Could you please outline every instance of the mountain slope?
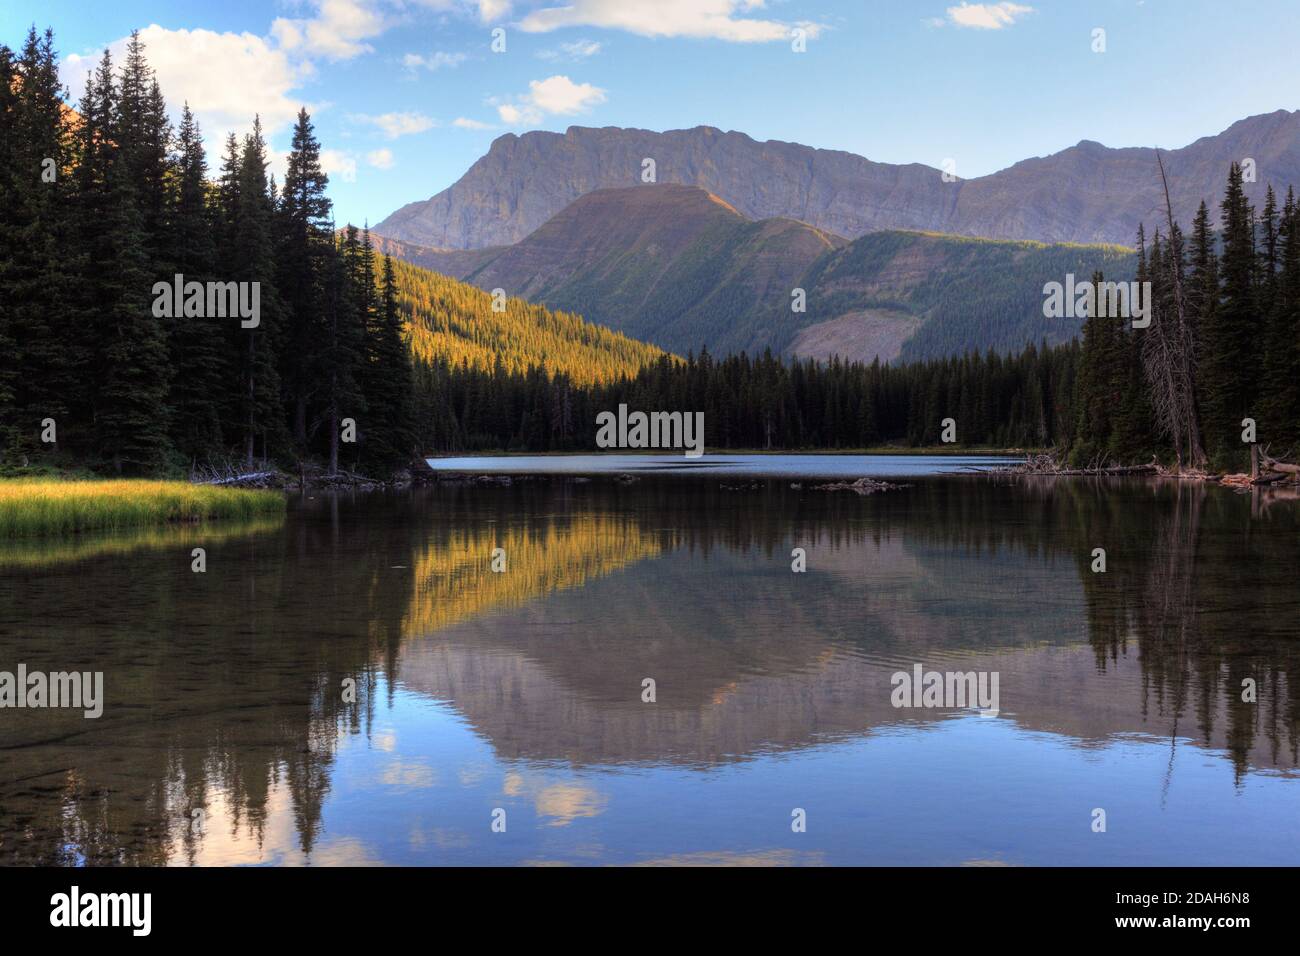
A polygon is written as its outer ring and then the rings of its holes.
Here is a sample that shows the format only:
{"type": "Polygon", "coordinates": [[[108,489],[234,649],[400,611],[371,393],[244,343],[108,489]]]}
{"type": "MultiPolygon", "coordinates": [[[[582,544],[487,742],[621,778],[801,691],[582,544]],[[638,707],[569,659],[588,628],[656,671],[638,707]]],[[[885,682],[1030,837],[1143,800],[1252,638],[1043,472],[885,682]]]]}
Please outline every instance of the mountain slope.
{"type": "MultiPolygon", "coordinates": [[[[1060,242],[1132,243],[1139,221],[1151,225],[1163,217],[1161,188],[1152,148],[1109,148],[1088,140],[1046,157],[1028,159],[988,176],[945,183],[937,169],[925,165],[877,163],[851,153],[776,141],[758,142],[741,133],[705,127],[659,132],[638,129],[570,127],[564,134],[540,131],[504,135],[453,185],[429,199],[404,205],[374,228],[387,237],[448,249],[473,249],[517,243],[580,196],[598,189],[636,185],[644,158],[654,158],[659,182],[700,186],[751,219],[789,217],[849,239],[885,229],[935,231],[968,236],[1060,242]]],[[[1278,111],[1241,120],[1224,131],[1164,153],[1177,218],[1189,224],[1201,199],[1217,200],[1229,162],[1254,159],[1259,180],[1246,186],[1248,198],[1261,204],[1266,183],[1282,188],[1300,180],[1300,112],[1278,111]]]]}
{"type": "Polygon", "coordinates": [[[870,361],[877,353],[882,360],[921,360],[990,349],[1004,354],[1044,340],[1050,345],[1064,343],[1080,333],[1081,319],[1048,319],[1043,316],[1044,284],[1064,281],[1069,273],[1082,283],[1100,270],[1109,281],[1132,281],[1137,268],[1134,251],[1116,246],[1016,242],[897,231],[872,233],[819,258],[801,280],[808,292],[807,323],[789,339],[773,343],[796,354],[825,358],[834,351],[842,357],[870,361]]]}
{"type": "Polygon", "coordinates": [[[661,184],[589,192],[515,246],[474,252],[423,249],[406,243],[391,243],[393,251],[487,289],[497,289],[567,311],[680,354],[706,346],[714,353],[774,351],[824,358],[834,355],[862,361],[936,357],[976,349],[1013,350],[1045,338],[1052,344],[1069,340],[1079,329],[1077,320],[1044,320],[1042,286],[1072,273],[1082,281],[1099,268],[1112,280],[1131,280],[1136,263],[1130,250],[1114,247],[996,241],[898,231],[873,233],[851,242],[789,219],[750,220],[699,188],[661,184]],[[792,310],[792,291],[805,291],[806,311],[792,310]]]}
{"type": "Polygon", "coordinates": [[[457,366],[466,361],[471,367],[488,370],[499,360],[508,371],[521,371],[544,364],[551,373],[564,372],[578,385],[608,382],[625,375],[633,375],[643,366],[658,359],[663,350],[593,324],[576,315],[555,311],[515,298],[507,299],[505,312],[493,312],[491,295],[470,285],[405,262],[394,260],[399,306],[406,319],[411,352],[419,363],[444,361],[457,366]]]}
{"type": "Polygon", "coordinates": [[[772,331],[759,323],[765,313],[762,303],[788,299],[799,278],[820,254],[844,244],[844,240],[791,220],[751,221],[720,200],[695,187],[660,184],[593,192],[581,198],[523,240],[463,277],[483,289],[500,288],[552,307],[578,313],[632,336],[697,349],[703,342],[727,352],[762,346],[772,339],[772,331]]]}

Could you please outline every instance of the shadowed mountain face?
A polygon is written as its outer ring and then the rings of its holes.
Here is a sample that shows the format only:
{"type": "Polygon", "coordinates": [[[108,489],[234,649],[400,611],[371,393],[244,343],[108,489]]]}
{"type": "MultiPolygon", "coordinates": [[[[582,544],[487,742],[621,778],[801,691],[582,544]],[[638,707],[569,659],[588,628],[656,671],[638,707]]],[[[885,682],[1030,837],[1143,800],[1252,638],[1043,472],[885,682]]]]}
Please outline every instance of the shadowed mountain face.
{"type": "Polygon", "coordinates": [[[0,725],[0,860],[11,863],[516,862],[538,855],[625,860],[773,847],[754,821],[812,786],[821,828],[810,849],[842,862],[888,859],[888,831],[902,827],[912,841],[895,858],[913,862],[940,860],[953,843],[933,814],[976,813],[963,828],[975,859],[1017,845],[1017,859],[1104,862],[1126,852],[1173,860],[1184,846],[1215,859],[1248,851],[1270,861],[1272,825],[1293,816],[1300,690],[1296,685],[1294,502],[1175,483],[995,482],[971,478],[923,480],[900,492],[868,497],[801,491],[776,482],[738,494],[707,481],[442,487],[365,499],[317,498],[296,504],[283,526],[209,540],[208,573],[189,572],[190,536],[131,542],[129,561],[109,552],[49,553],[0,565],[0,668],[103,670],[104,716],[94,721],[64,710],[5,710],[0,725]],[[1000,673],[999,717],[892,706],[892,675],[918,664],[940,671],[1000,673]],[[1133,840],[1077,845],[1059,831],[1027,829],[1025,813],[1073,815],[1123,803],[1133,840]],[[705,833],[669,825],[716,804],[737,812],[705,833]],[[509,808],[511,841],[490,834],[488,813],[509,808]],[[1092,547],[1108,549],[1108,572],[1091,572],[1092,547]],[[791,548],[807,550],[807,572],[791,573],[791,548]],[[646,677],[658,684],[653,705],[641,697],[646,677]],[[852,815],[869,804],[870,824],[852,815]]]}
{"type": "Polygon", "coordinates": [[[776,351],[807,357],[889,362],[901,357],[923,359],[986,349],[1016,350],[1032,342],[1064,343],[1078,332],[1079,320],[1042,318],[1043,285],[1072,273],[1083,279],[1100,269],[1112,281],[1128,281],[1135,272],[1135,256],[1123,248],[982,240],[902,232],[875,232],[852,242],[788,218],[753,221],[716,196],[694,186],[655,184],[593,191],[576,200],[519,243],[507,247],[472,250],[433,250],[397,240],[381,240],[382,247],[403,259],[474,284],[567,311],[680,354],[706,346],[715,353],[776,351]],[[802,310],[795,309],[795,289],[803,290],[802,310]]]}
{"type": "MultiPolygon", "coordinates": [[[[944,182],[939,170],[926,165],[878,163],[854,154],[777,141],[758,142],[743,134],[707,127],[659,132],[638,129],[570,127],[564,134],[540,131],[504,135],[453,185],[429,199],[405,205],[374,227],[382,235],[437,248],[473,249],[517,243],[574,200],[594,190],[630,186],[640,182],[644,158],[655,160],[657,182],[701,186],[753,220],[786,216],[831,234],[855,238],[869,232],[890,229],[933,231],[988,238],[1131,244],[1139,223],[1163,220],[1163,194],[1152,148],[1110,148],[1088,140],[1049,156],[1024,160],[1004,170],[975,179],[944,182]]],[[[1300,112],[1278,111],[1240,120],[1226,130],[1165,153],[1176,217],[1189,224],[1201,199],[1217,200],[1230,162],[1254,159],[1258,181],[1245,187],[1250,200],[1261,203],[1266,182],[1281,187],[1300,180],[1300,112]]]]}

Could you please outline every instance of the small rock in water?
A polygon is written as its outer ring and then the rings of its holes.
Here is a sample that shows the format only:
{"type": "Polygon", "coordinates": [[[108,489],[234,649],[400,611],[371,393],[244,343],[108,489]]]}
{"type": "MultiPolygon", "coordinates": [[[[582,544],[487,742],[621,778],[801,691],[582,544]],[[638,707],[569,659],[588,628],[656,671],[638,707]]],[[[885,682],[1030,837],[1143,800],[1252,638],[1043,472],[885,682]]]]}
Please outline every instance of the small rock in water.
{"type": "Polygon", "coordinates": [[[812,486],[815,490],[832,491],[849,490],[861,495],[867,495],[875,492],[900,489],[908,486],[864,477],[852,482],[836,482],[812,486]]]}

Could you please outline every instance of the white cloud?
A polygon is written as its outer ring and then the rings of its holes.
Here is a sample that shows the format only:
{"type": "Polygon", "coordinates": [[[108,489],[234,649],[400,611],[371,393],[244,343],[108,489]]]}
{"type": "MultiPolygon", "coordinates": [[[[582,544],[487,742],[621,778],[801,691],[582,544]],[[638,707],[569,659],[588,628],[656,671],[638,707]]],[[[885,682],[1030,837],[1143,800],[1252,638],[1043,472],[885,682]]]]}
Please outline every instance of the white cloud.
{"type": "Polygon", "coordinates": [[[490,22],[504,16],[510,12],[512,7],[510,0],[475,0],[480,19],[485,23],[490,22]]]}
{"type": "Polygon", "coordinates": [[[322,170],[332,178],[347,182],[354,182],[356,178],[357,166],[355,158],[350,154],[342,151],[331,149],[322,149],[320,153],[320,161],[322,170]]]}
{"type": "MultiPolygon", "coordinates": [[[[222,143],[228,131],[244,132],[250,129],[255,114],[260,115],[267,136],[293,122],[301,102],[291,93],[310,72],[310,66],[292,64],[287,56],[261,38],[248,33],[218,33],[207,30],[170,30],[154,24],[140,31],[146,57],[167,99],[173,120],[178,119],[182,104],[187,101],[199,122],[209,143],[222,143]]],[[[63,60],[59,75],[76,99],[84,89],[86,77],[99,60],[99,55],[80,56],[73,54],[63,60]]],[[[129,38],[123,38],[108,44],[115,63],[120,67],[129,38]]],[[[219,160],[211,155],[209,161],[214,164],[219,160]]]]}
{"type": "Polygon", "coordinates": [[[491,124],[468,118],[462,117],[458,117],[453,121],[452,125],[457,128],[473,130],[484,130],[494,128],[491,124]]]}
{"type": "Polygon", "coordinates": [[[469,13],[476,15],[481,22],[488,23],[508,15],[512,8],[512,0],[413,0],[418,6],[441,12],[469,13]]]}
{"type": "Polygon", "coordinates": [[[577,41],[560,44],[558,48],[541,50],[536,54],[539,58],[550,61],[565,61],[576,62],[597,54],[602,49],[602,44],[596,41],[583,39],[577,41]]]}
{"type": "Polygon", "coordinates": [[[530,82],[530,92],[528,96],[537,107],[548,113],[570,114],[580,112],[606,100],[605,91],[587,83],[575,84],[565,75],[556,75],[543,80],[530,82]]]}
{"type": "Polygon", "coordinates": [[[391,112],[386,114],[374,115],[357,114],[352,117],[353,121],[363,122],[376,126],[390,139],[395,139],[401,136],[423,132],[437,125],[434,119],[423,114],[415,112],[391,112]]]}
{"type": "Polygon", "coordinates": [[[363,41],[382,34],[387,25],[374,0],[310,0],[310,4],[315,10],[315,16],[308,18],[276,18],[272,23],[271,32],[281,49],[301,56],[321,56],[331,60],[346,60],[373,49],[363,41]]]}
{"type": "MultiPolygon", "coordinates": [[[[523,18],[518,26],[526,32],[549,32],[560,28],[581,26],[623,30],[643,36],[707,38],[746,43],[779,41],[790,39],[792,24],[774,20],[749,18],[736,14],[761,8],[764,0],[661,0],[655,3],[634,3],[627,0],[572,0],[569,4],[536,10],[523,18]]],[[[816,37],[822,28],[817,23],[797,23],[809,37],[816,37]]]]}
{"type": "Polygon", "coordinates": [[[394,159],[392,151],[386,148],[382,148],[369,152],[366,157],[367,164],[374,168],[384,170],[390,169],[394,164],[394,159]]]}
{"type": "Polygon", "coordinates": [[[565,75],[556,75],[543,80],[530,81],[529,92],[519,97],[514,102],[497,105],[498,113],[502,121],[510,125],[536,125],[548,114],[570,115],[582,112],[606,100],[605,90],[586,83],[576,84],[565,75]]]}
{"type": "Polygon", "coordinates": [[[451,53],[436,51],[426,55],[408,53],[403,58],[403,65],[410,69],[422,68],[433,71],[443,68],[454,68],[467,59],[466,53],[451,53]]]}
{"type": "Polygon", "coordinates": [[[1013,24],[1018,18],[1035,11],[1032,7],[1010,2],[988,3],[968,3],[963,1],[960,5],[947,8],[947,14],[950,20],[958,26],[968,28],[997,30],[1013,24]]]}

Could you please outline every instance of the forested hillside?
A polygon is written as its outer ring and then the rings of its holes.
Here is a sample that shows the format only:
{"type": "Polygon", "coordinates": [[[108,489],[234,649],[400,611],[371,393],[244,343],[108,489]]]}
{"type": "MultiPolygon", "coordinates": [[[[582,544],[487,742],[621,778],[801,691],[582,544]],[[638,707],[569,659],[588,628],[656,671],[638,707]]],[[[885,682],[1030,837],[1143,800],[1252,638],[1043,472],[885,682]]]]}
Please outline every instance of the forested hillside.
{"type": "Polygon", "coordinates": [[[850,314],[889,310],[904,313],[916,322],[915,331],[903,340],[897,356],[903,360],[925,360],[963,354],[971,350],[1018,351],[1031,343],[1063,344],[1079,334],[1081,319],[1046,319],[1043,314],[1043,286],[1049,282],[1064,282],[1067,274],[1074,274],[1081,283],[1098,270],[1114,281],[1131,281],[1136,267],[1136,255],[1125,247],[989,240],[913,232],[881,232],[868,235],[818,258],[801,281],[809,293],[809,325],[850,314]]]}
{"type": "Polygon", "coordinates": [[[632,374],[664,354],[663,350],[585,321],[582,317],[513,298],[502,299],[503,311],[494,311],[492,295],[473,286],[407,263],[394,260],[398,306],[409,327],[410,351],[417,362],[426,364],[437,360],[489,370],[498,364],[508,372],[524,372],[533,364],[567,376],[577,385],[603,384],[632,374]]]}

